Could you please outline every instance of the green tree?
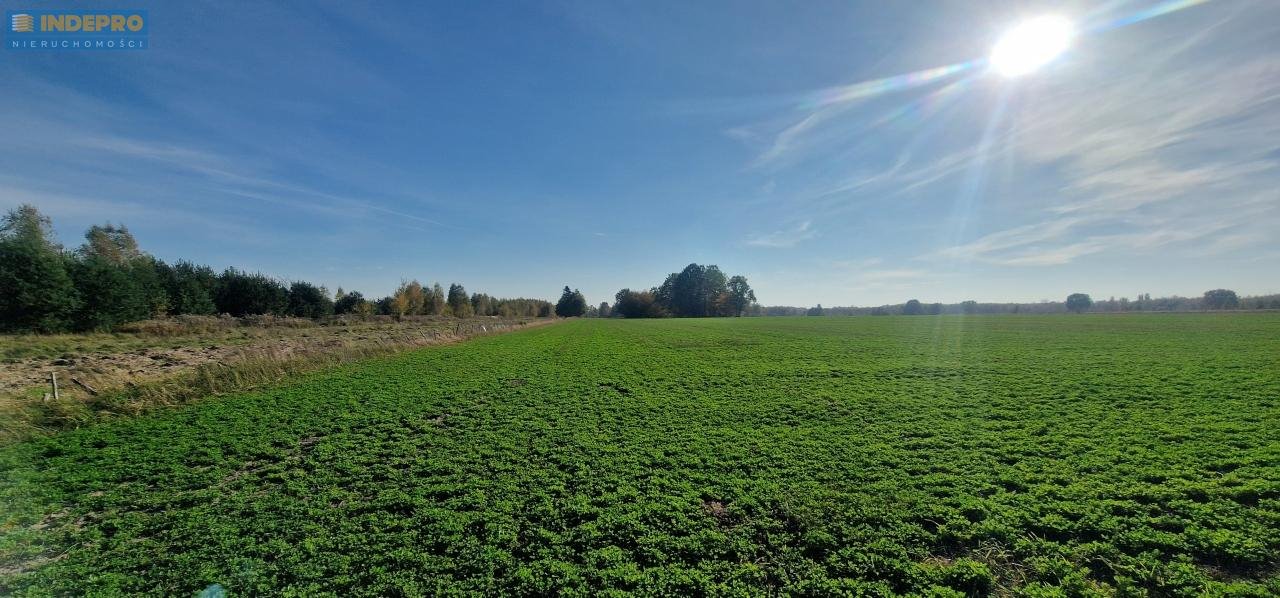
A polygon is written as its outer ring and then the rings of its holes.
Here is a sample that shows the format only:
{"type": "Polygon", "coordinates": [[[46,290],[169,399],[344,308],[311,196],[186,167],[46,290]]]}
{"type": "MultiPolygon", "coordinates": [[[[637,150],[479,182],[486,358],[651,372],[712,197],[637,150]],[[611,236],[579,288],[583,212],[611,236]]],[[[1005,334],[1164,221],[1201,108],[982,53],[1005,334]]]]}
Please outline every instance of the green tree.
{"type": "Polygon", "coordinates": [[[170,267],[157,259],[157,268],[166,287],[169,299],[169,313],[174,314],[186,314],[207,315],[217,312],[213,299],[217,283],[217,274],[209,267],[195,264],[185,261],[180,261],[170,267]]]}
{"type": "Polygon", "coordinates": [[[658,318],[668,315],[657,300],[656,294],[652,291],[634,291],[624,288],[615,295],[615,302],[612,312],[625,318],[658,318]]]}
{"type": "Polygon", "coordinates": [[[462,318],[470,317],[472,314],[472,307],[470,303],[469,297],[464,287],[456,282],[450,285],[447,297],[447,301],[451,315],[455,317],[462,318]]]}
{"type": "Polygon", "coordinates": [[[68,330],[79,305],[78,293],[68,272],[66,259],[60,247],[53,242],[51,221],[30,204],[24,204],[6,214],[0,222],[0,330],[14,331],[58,332],[68,330]]]}
{"type": "Polygon", "coordinates": [[[1082,293],[1073,293],[1066,298],[1065,305],[1066,309],[1075,313],[1082,313],[1088,310],[1094,304],[1091,298],[1088,294],[1082,293]]]}
{"type": "Polygon", "coordinates": [[[356,291],[352,291],[348,293],[343,293],[341,297],[335,300],[334,305],[334,312],[339,315],[344,314],[361,314],[368,303],[360,292],[356,291]]]}
{"type": "Polygon", "coordinates": [[[1213,289],[1215,290],[1206,291],[1203,296],[1203,304],[1206,309],[1235,309],[1239,307],[1239,298],[1234,291],[1226,289],[1213,289]]]}
{"type": "Polygon", "coordinates": [[[486,294],[480,293],[473,293],[471,296],[471,301],[473,313],[478,316],[486,316],[495,315],[494,308],[495,300],[486,294]]]}
{"type": "Polygon", "coordinates": [[[905,303],[902,311],[903,315],[921,315],[924,311],[923,307],[920,301],[916,299],[912,299],[905,303]]]}
{"type": "Polygon", "coordinates": [[[381,315],[395,315],[395,310],[392,304],[393,302],[393,297],[389,296],[380,299],[373,303],[375,313],[381,315]]]}
{"type": "Polygon", "coordinates": [[[162,277],[162,269],[152,257],[141,252],[136,241],[126,227],[107,224],[91,226],[85,233],[85,242],[79,249],[70,271],[81,298],[81,304],[77,316],[78,326],[83,329],[106,330],[123,323],[145,319],[166,313],[171,302],[162,277]]]}
{"type": "Polygon", "coordinates": [[[291,284],[288,295],[288,314],[294,317],[316,319],[334,314],[334,303],[329,297],[325,290],[310,283],[302,281],[298,281],[291,284]]]}
{"type": "Polygon", "coordinates": [[[288,311],[288,289],[281,282],[260,273],[250,274],[233,268],[229,268],[219,277],[215,303],[219,312],[237,316],[268,314],[283,315],[288,311]]]}
{"type": "Polygon", "coordinates": [[[740,275],[736,275],[728,279],[727,286],[727,292],[722,303],[724,307],[725,315],[740,317],[752,304],[756,303],[756,297],[746,278],[740,275]]]}
{"type": "Polygon", "coordinates": [[[77,327],[84,330],[106,330],[123,323],[146,319],[151,311],[144,296],[139,290],[130,276],[129,270],[102,257],[89,256],[73,261],[70,270],[72,278],[79,293],[83,299],[76,316],[77,327]]]}
{"type": "Polygon", "coordinates": [[[717,315],[717,305],[723,294],[727,292],[727,278],[716,265],[707,266],[691,263],[680,272],[671,274],[654,293],[656,300],[665,310],[678,317],[703,317],[717,315]]]}
{"type": "Polygon", "coordinates": [[[587,306],[584,296],[577,290],[571,290],[569,286],[565,286],[561,296],[555,307],[555,312],[558,317],[579,317],[585,314],[587,306]]]}

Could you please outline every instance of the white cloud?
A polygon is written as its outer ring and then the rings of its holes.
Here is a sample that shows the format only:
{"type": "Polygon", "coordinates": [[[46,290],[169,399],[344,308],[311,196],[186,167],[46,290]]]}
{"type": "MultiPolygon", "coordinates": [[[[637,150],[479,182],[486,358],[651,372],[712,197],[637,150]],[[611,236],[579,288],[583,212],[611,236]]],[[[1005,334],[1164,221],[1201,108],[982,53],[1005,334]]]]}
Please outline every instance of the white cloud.
{"type": "Polygon", "coordinates": [[[817,236],[817,231],[812,229],[810,221],[803,221],[793,228],[775,231],[771,233],[753,236],[745,241],[746,245],[758,247],[777,248],[789,248],[817,236]]]}

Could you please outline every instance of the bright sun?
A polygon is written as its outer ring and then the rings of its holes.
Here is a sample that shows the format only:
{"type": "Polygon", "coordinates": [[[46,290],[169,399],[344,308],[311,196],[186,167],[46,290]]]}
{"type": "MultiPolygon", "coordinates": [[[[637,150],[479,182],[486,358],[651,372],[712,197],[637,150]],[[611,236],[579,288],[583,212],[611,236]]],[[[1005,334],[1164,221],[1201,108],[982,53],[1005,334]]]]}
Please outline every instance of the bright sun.
{"type": "Polygon", "coordinates": [[[990,57],[990,64],[995,71],[1007,77],[1012,77],[1029,73],[1048,63],[1068,48],[1074,35],[1074,27],[1070,21],[1060,16],[1042,16],[1020,23],[1001,37],[992,50],[990,57]]]}

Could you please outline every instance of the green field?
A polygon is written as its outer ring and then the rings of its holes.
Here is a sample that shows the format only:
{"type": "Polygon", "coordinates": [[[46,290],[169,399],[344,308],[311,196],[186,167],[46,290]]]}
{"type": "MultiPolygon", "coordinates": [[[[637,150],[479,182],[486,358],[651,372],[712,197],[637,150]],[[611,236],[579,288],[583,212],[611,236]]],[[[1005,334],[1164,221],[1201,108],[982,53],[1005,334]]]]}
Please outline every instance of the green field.
{"type": "Polygon", "coordinates": [[[600,594],[610,591],[676,595],[771,594],[1280,595],[1280,315],[1276,314],[585,320],[401,354],[311,375],[271,390],[221,398],[0,448],[0,594],[136,593],[190,595],[216,584],[233,595],[600,594]]]}

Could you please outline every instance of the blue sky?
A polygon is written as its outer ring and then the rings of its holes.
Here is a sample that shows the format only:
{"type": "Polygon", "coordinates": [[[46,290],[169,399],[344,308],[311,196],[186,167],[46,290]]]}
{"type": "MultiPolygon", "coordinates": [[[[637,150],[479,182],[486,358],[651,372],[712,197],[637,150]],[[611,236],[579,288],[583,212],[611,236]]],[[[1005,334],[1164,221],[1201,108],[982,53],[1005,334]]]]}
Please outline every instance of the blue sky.
{"type": "MultiPolygon", "coordinates": [[[[692,261],[747,275],[764,304],[876,305],[916,298],[927,301],[1059,299],[1077,290],[1099,297],[1198,293],[1221,286],[1251,295],[1280,289],[1280,3],[1224,0],[1200,3],[1129,24],[1157,2],[592,2],[314,3],[39,3],[39,7],[148,8],[151,48],[137,53],[0,52],[0,106],[7,142],[0,145],[0,209],[31,202],[53,217],[61,242],[74,247],[89,224],[126,223],[146,250],[169,261],[181,258],[384,295],[403,278],[452,283],[502,296],[554,297],[564,284],[581,288],[591,302],[610,300],[618,288],[650,286],[692,261]],[[1041,12],[1066,15],[1093,27],[1055,64],[1016,80],[990,74],[980,63],[1001,30],[1041,12]],[[920,83],[876,80],[976,59],[974,66],[920,83]]],[[[35,6],[4,0],[5,11],[35,6]]]]}

